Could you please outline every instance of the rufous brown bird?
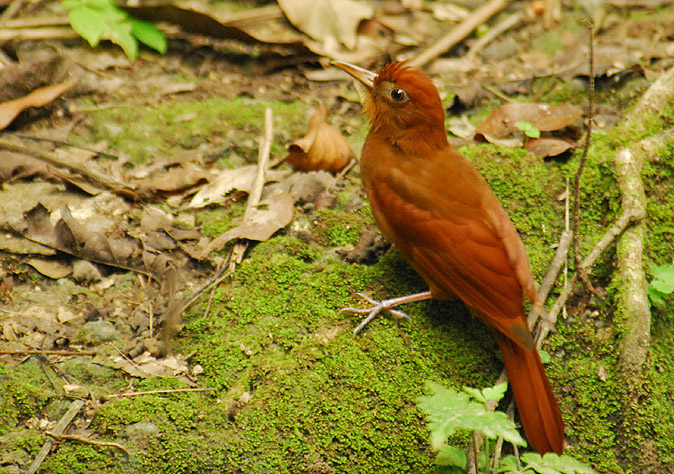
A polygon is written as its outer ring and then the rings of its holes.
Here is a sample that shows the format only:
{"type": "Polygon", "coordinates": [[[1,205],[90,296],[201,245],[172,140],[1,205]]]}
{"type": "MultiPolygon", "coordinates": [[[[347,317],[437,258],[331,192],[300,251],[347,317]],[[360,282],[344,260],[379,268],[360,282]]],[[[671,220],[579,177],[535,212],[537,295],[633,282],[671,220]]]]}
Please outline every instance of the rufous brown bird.
{"type": "Polygon", "coordinates": [[[531,300],[535,308],[542,309],[524,246],[506,212],[478,170],[448,142],[444,124],[444,111],[437,88],[425,74],[395,61],[374,73],[348,63],[332,62],[364,85],[363,108],[372,125],[362,150],[361,177],[376,221],[383,234],[393,243],[429,286],[428,292],[387,300],[367,310],[349,310],[369,315],[357,331],[382,309],[403,314],[390,308],[401,303],[428,298],[445,299],[459,297],[478,318],[495,330],[526,437],[536,451],[561,453],[564,448],[564,426],[559,408],[527,323],[524,305],[524,295],[531,300]]]}

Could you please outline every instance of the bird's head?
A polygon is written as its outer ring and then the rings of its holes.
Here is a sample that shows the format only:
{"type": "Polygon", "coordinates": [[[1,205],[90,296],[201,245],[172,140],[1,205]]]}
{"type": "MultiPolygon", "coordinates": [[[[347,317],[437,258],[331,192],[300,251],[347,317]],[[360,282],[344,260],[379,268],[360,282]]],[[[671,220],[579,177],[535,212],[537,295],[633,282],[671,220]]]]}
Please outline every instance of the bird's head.
{"type": "Polygon", "coordinates": [[[446,146],[447,140],[444,125],[445,114],[437,89],[428,76],[400,62],[392,62],[375,73],[346,62],[334,61],[333,64],[342,69],[362,84],[361,97],[364,112],[368,117],[375,133],[381,134],[395,145],[400,145],[411,140],[422,140],[432,146],[446,146]]]}

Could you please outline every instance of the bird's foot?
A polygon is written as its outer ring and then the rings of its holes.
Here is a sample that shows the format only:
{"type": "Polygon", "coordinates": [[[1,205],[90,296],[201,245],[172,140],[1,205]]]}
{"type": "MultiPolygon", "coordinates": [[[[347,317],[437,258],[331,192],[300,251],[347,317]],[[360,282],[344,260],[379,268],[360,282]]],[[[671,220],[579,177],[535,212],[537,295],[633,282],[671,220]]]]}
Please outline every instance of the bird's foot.
{"type": "Polygon", "coordinates": [[[353,330],[355,336],[374,318],[383,311],[388,311],[396,320],[405,319],[411,321],[411,318],[405,313],[399,310],[393,309],[397,305],[407,302],[430,298],[430,292],[422,293],[379,301],[373,299],[361,293],[356,294],[365,300],[373,306],[366,308],[347,307],[340,310],[339,314],[347,313],[363,315],[366,315],[365,319],[353,330]]]}

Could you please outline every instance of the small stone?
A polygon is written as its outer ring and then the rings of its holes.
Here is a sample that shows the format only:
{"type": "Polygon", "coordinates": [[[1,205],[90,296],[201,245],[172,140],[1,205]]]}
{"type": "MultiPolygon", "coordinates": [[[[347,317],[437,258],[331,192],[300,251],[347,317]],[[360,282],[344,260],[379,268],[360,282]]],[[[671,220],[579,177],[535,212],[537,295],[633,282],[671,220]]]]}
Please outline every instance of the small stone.
{"type": "Polygon", "coordinates": [[[108,321],[91,321],[84,324],[80,329],[76,338],[88,344],[101,344],[99,343],[114,341],[119,339],[119,335],[114,325],[108,321]]]}
{"type": "Polygon", "coordinates": [[[77,260],[73,265],[73,273],[72,275],[75,280],[82,283],[89,283],[101,281],[103,277],[100,271],[97,266],[90,262],[86,260],[77,260]]]}

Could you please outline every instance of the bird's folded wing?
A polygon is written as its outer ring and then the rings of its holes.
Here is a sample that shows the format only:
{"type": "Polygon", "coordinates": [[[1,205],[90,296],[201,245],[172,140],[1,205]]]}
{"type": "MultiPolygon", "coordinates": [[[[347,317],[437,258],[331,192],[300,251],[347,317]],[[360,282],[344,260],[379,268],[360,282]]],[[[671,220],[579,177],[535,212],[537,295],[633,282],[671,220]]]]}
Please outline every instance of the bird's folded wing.
{"type": "Polygon", "coordinates": [[[470,213],[459,208],[449,216],[439,215],[435,209],[423,209],[403,198],[388,185],[381,183],[373,187],[370,194],[377,219],[384,232],[397,245],[413,266],[426,280],[430,286],[455,295],[465,302],[468,306],[482,314],[486,323],[524,347],[530,347],[531,336],[527,329],[523,307],[523,287],[519,281],[503,240],[496,229],[482,218],[479,208],[470,213]]]}

